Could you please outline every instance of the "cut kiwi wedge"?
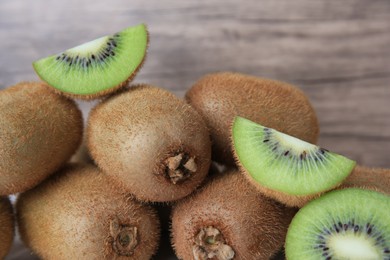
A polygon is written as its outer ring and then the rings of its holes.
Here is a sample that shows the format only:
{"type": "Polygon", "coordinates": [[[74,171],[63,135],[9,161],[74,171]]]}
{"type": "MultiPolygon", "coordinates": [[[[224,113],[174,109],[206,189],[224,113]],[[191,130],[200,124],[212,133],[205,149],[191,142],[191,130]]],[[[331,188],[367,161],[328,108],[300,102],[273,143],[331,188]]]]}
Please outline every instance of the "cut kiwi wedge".
{"type": "Polygon", "coordinates": [[[356,163],[352,160],[296,138],[269,128],[260,125],[242,117],[236,117],[233,123],[232,130],[233,148],[239,164],[250,177],[258,184],[273,190],[292,195],[306,195],[317,194],[329,190],[342,182],[352,171],[356,163]]]}
{"type": "Polygon", "coordinates": [[[41,59],[33,63],[33,67],[40,78],[61,93],[67,96],[75,97],[83,99],[89,99],[102,96],[111,93],[123,86],[133,78],[142,65],[145,58],[149,40],[147,29],[144,23],[136,26],[127,28],[117,33],[91,41],[70,49],[58,54],[41,59]]]}
{"type": "Polygon", "coordinates": [[[308,203],[296,214],[291,223],[286,238],[285,250],[287,259],[294,260],[299,260],[304,259],[308,260],[357,259],[363,260],[390,259],[390,196],[378,192],[354,188],[349,189],[339,190],[330,192],[308,203]]]}

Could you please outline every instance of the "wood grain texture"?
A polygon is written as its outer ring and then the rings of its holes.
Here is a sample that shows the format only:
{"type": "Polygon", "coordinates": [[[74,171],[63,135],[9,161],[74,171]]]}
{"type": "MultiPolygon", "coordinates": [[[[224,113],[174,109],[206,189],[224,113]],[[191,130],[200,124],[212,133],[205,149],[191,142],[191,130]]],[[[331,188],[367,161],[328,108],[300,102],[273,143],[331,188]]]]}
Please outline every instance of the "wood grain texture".
{"type": "MultiPolygon", "coordinates": [[[[81,43],[141,22],[148,24],[151,37],[148,59],[134,82],[145,82],[170,89],[180,96],[200,77],[207,73],[218,71],[234,71],[286,81],[297,85],[306,92],[318,113],[321,129],[320,144],[329,149],[343,154],[367,166],[390,167],[390,52],[390,0],[316,0],[248,0],[244,1],[228,0],[189,0],[185,1],[175,0],[160,1],[156,0],[113,0],[107,1],[85,0],[52,1],[46,0],[0,0],[0,89],[21,81],[38,79],[31,66],[32,61],[61,51],[81,43]]],[[[87,110],[92,105],[81,103],[87,110]]]]}

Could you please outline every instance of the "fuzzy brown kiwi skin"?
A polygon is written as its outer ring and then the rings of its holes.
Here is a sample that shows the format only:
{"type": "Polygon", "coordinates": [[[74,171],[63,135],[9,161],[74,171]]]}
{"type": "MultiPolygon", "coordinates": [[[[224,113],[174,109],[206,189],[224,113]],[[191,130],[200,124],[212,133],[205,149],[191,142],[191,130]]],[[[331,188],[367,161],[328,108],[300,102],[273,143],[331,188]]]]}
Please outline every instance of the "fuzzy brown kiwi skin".
{"type": "Polygon", "coordinates": [[[189,105],[166,90],[148,85],[143,84],[132,87],[119,95],[110,97],[99,104],[90,112],[87,129],[87,147],[96,164],[120,186],[126,189],[141,201],[156,202],[171,202],[182,198],[188,195],[203,182],[206,176],[211,162],[211,145],[208,130],[201,116],[189,105]],[[167,175],[167,159],[174,158],[178,154],[184,154],[195,163],[196,169],[181,180],[174,182],[167,175]]]}
{"type": "Polygon", "coordinates": [[[14,235],[14,218],[12,206],[10,201],[8,197],[0,197],[0,259],[3,259],[8,253],[11,247],[14,235]]]}
{"type": "Polygon", "coordinates": [[[288,226],[296,210],[287,208],[280,204],[263,196],[249,184],[242,174],[235,170],[222,175],[217,176],[194,194],[182,200],[173,208],[171,233],[172,235],[172,243],[178,258],[186,260],[189,259],[194,259],[194,247],[196,252],[197,244],[196,239],[200,231],[208,227],[212,227],[220,231],[225,242],[224,244],[230,247],[234,252],[234,259],[268,259],[274,255],[283,245],[288,226]]]}
{"type": "Polygon", "coordinates": [[[157,249],[160,235],[158,218],[154,209],[136,201],[124,191],[116,186],[95,166],[78,164],[68,164],[65,168],[33,189],[22,194],[17,201],[17,218],[22,240],[42,259],[150,259],[157,249]]]}
{"type": "Polygon", "coordinates": [[[311,143],[316,144],[319,133],[319,124],[314,110],[308,99],[301,90],[289,84],[283,82],[260,78],[232,72],[221,72],[207,75],[198,80],[189,90],[185,96],[187,102],[193,106],[204,118],[209,128],[213,144],[213,160],[228,165],[234,165],[234,158],[229,144],[230,136],[229,125],[235,116],[241,116],[249,119],[254,122],[262,124],[311,143]]]}
{"type": "MultiPolygon", "coordinates": [[[[114,95],[121,91],[123,88],[127,87],[129,83],[133,81],[134,78],[142,68],[145,62],[148,51],[150,38],[148,29],[146,27],[147,37],[147,45],[145,53],[143,59],[136,69],[134,71],[128,78],[128,79],[121,83],[117,86],[97,92],[98,93],[83,95],[77,94],[61,91],[56,88],[52,87],[51,89],[56,93],[63,96],[74,99],[86,100],[89,101],[89,100],[102,99],[109,96],[110,95],[114,95]]],[[[38,72],[37,75],[39,75],[38,72]]]]}
{"type": "Polygon", "coordinates": [[[22,192],[33,187],[64,165],[81,143],[83,127],[82,114],[75,102],[53,93],[47,84],[35,82],[24,82],[0,91],[0,129],[1,135],[0,146],[2,147],[0,157],[0,196],[22,192]]]}
{"type": "Polygon", "coordinates": [[[340,186],[339,188],[361,188],[375,191],[390,195],[390,169],[378,168],[374,168],[357,165],[352,172],[347,178],[340,186]]]}

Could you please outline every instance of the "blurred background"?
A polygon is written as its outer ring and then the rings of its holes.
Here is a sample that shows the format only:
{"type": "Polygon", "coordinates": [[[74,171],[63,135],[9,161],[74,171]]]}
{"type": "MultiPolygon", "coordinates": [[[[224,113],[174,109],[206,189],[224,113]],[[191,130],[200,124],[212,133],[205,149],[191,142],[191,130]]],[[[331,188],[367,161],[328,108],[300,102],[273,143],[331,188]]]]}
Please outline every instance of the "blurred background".
{"type": "MultiPolygon", "coordinates": [[[[84,42],[119,31],[123,28],[145,22],[150,30],[150,45],[147,60],[134,82],[143,82],[166,88],[182,97],[196,80],[205,74],[218,71],[232,71],[280,80],[295,84],[307,94],[317,112],[320,124],[320,145],[328,149],[347,156],[365,166],[390,167],[390,1],[386,0],[294,0],[248,0],[244,1],[228,0],[170,0],[166,1],[160,0],[112,0],[108,1],[86,0],[51,1],[47,0],[0,0],[0,90],[21,81],[38,80],[30,63],[40,58],[57,53],[84,42]]],[[[93,103],[79,102],[86,115],[93,103]]],[[[8,259],[30,259],[18,256],[8,259]]],[[[17,254],[21,249],[14,249],[17,254]]]]}

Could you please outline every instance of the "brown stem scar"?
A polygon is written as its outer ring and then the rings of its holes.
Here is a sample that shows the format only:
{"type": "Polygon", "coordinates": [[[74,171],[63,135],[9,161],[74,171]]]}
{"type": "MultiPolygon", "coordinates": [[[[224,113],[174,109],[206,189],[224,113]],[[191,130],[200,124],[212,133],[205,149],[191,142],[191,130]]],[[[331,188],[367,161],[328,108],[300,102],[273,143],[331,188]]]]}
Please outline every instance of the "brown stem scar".
{"type": "Polygon", "coordinates": [[[197,168],[196,162],[194,157],[191,157],[187,154],[182,152],[170,157],[169,157],[164,161],[166,174],[170,181],[174,184],[183,181],[191,176],[192,173],[196,172],[197,168]]]}
{"type": "Polygon", "coordinates": [[[171,157],[170,157],[165,161],[167,161],[167,165],[169,169],[174,171],[175,170],[179,167],[181,162],[183,158],[183,154],[178,154],[178,155],[171,157]]]}
{"type": "Polygon", "coordinates": [[[137,231],[137,227],[126,225],[121,225],[117,217],[110,221],[110,238],[112,245],[113,250],[120,256],[130,256],[134,253],[134,249],[138,246],[137,231]]]}
{"type": "Polygon", "coordinates": [[[228,245],[226,243],[222,235],[219,230],[211,226],[205,228],[202,228],[195,238],[195,244],[193,247],[193,255],[195,260],[205,260],[209,259],[228,260],[233,259],[235,253],[233,249],[228,245]]]}
{"type": "Polygon", "coordinates": [[[191,172],[196,172],[197,168],[194,158],[190,158],[184,165],[184,168],[188,169],[191,172]]]}

